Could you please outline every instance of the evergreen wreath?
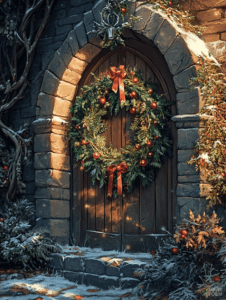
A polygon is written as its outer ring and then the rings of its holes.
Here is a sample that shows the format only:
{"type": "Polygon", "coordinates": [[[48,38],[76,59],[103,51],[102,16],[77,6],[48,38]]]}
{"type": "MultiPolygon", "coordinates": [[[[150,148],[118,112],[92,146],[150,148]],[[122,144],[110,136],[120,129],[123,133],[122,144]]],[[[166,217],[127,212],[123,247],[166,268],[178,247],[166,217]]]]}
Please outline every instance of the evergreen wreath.
{"type": "Polygon", "coordinates": [[[140,180],[143,187],[150,186],[155,174],[154,170],[161,167],[166,155],[172,158],[172,146],[173,142],[169,131],[167,122],[171,115],[167,107],[175,103],[167,101],[163,94],[157,94],[159,84],[150,82],[144,82],[142,79],[142,71],[124,70],[124,66],[120,65],[118,70],[116,67],[110,67],[109,75],[103,78],[97,77],[92,73],[95,79],[94,83],[90,85],[86,85],[81,88],[81,94],[77,96],[75,102],[70,109],[73,115],[70,123],[68,136],[72,141],[75,159],[75,167],[80,164],[91,174],[93,185],[96,180],[100,181],[100,188],[102,188],[109,176],[108,189],[108,196],[112,196],[116,197],[122,194],[122,186],[130,193],[140,180]],[[135,116],[130,128],[135,133],[135,137],[131,142],[119,151],[112,146],[106,147],[105,143],[106,137],[102,135],[107,127],[107,120],[109,115],[116,116],[123,107],[135,116]]]}

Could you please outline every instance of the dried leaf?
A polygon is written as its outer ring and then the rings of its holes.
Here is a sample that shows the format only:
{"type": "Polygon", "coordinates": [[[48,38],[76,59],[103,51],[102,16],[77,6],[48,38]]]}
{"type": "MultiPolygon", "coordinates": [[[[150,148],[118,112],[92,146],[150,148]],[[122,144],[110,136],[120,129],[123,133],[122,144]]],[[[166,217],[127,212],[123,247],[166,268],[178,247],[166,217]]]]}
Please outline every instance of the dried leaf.
{"type": "Polygon", "coordinates": [[[198,245],[199,244],[201,244],[201,241],[204,240],[203,235],[199,235],[197,238],[198,245]]]}
{"type": "Polygon", "coordinates": [[[196,219],[196,222],[200,222],[201,218],[200,213],[196,219]]]}
{"type": "Polygon", "coordinates": [[[189,209],[189,213],[191,221],[194,221],[194,215],[191,210],[192,209],[189,209]]]}
{"type": "Polygon", "coordinates": [[[192,233],[196,233],[197,232],[195,227],[196,226],[192,225],[192,233]]]}
{"type": "Polygon", "coordinates": [[[205,231],[201,231],[200,230],[199,235],[204,235],[208,237],[209,235],[209,233],[205,231]]]}

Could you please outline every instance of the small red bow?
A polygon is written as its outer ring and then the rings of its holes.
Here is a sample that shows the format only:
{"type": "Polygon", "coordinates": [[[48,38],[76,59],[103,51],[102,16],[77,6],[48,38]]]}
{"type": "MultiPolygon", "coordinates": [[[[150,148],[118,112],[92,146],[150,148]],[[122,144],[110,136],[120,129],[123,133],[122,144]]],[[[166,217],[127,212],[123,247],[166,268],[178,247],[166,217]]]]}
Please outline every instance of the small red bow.
{"type": "Polygon", "coordinates": [[[116,94],[119,86],[120,97],[120,101],[126,101],[125,94],[123,79],[126,77],[127,73],[126,74],[124,65],[120,65],[119,68],[119,70],[116,69],[116,67],[110,67],[110,71],[107,73],[110,75],[110,79],[113,81],[112,88],[112,92],[113,90],[116,94]]]}
{"type": "Polygon", "coordinates": [[[107,167],[107,172],[109,173],[108,190],[108,195],[106,196],[112,197],[113,181],[114,173],[117,169],[117,195],[122,195],[122,178],[121,174],[124,173],[126,173],[128,169],[127,164],[124,162],[123,162],[118,165],[111,165],[107,167]]]}

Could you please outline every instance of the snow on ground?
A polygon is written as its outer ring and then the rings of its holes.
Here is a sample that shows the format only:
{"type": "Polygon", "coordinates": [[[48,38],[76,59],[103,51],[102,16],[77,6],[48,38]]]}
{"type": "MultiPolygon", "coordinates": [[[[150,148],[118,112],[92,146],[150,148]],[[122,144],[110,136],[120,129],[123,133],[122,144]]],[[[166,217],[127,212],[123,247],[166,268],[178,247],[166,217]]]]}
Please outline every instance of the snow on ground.
{"type": "Polygon", "coordinates": [[[124,289],[112,287],[111,289],[107,290],[103,290],[93,286],[79,285],[75,283],[71,282],[64,278],[58,275],[46,276],[42,274],[37,276],[25,279],[13,279],[0,282],[0,294],[1,300],[51,300],[49,299],[56,300],[86,299],[92,300],[96,299],[103,300],[119,300],[123,298],[133,300],[137,300],[137,296],[131,296],[132,289],[124,289]],[[129,293],[128,297],[122,297],[122,295],[125,295],[129,293]],[[16,295],[6,296],[12,294],[13,290],[16,295]],[[21,295],[17,294],[21,293],[21,295]]]}

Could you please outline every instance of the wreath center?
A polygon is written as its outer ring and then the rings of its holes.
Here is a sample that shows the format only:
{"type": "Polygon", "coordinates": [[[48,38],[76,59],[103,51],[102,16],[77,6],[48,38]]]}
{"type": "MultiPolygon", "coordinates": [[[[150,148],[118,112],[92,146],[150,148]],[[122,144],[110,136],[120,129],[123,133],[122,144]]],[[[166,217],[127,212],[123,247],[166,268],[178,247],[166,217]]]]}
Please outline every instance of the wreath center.
{"type": "Polygon", "coordinates": [[[93,185],[97,179],[100,183],[100,189],[108,181],[108,197],[122,195],[122,187],[124,186],[127,192],[131,192],[137,184],[139,178],[143,187],[150,186],[155,174],[155,169],[160,169],[166,155],[170,156],[173,142],[169,131],[167,122],[171,115],[167,107],[175,102],[168,102],[163,94],[157,94],[159,84],[143,81],[142,76],[142,71],[126,70],[124,66],[120,65],[118,69],[110,66],[109,75],[103,78],[96,77],[93,73],[96,82],[90,85],[83,86],[81,90],[81,95],[77,96],[75,102],[69,110],[73,113],[69,129],[69,137],[72,141],[75,158],[75,167],[80,164],[91,174],[93,185]],[[106,147],[106,136],[101,135],[108,127],[107,115],[117,115],[120,109],[124,108],[134,116],[130,129],[135,133],[134,139],[127,145],[119,151],[112,146],[106,147]]]}

